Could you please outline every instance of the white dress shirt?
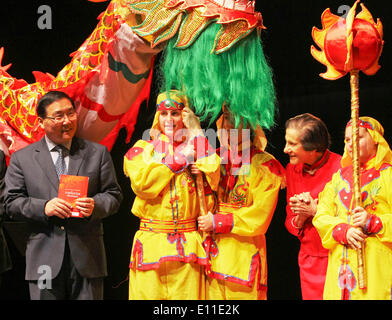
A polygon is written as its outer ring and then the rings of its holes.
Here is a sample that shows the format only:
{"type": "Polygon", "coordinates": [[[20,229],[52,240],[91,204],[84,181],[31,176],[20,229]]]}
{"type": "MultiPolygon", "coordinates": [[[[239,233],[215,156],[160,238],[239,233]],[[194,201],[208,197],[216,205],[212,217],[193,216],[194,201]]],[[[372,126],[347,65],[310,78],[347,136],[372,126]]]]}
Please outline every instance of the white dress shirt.
{"type": "MultiPolygon", "coordinates": [[[[45,140],[47,144],[49,150],[54,164],[55,164],[59,155],[59,152],[54,148],[58,145],[51,140],[45,135],[45,140]]],[[[69,157],[69,152],[64,156],[64,160],[66,165],[67,172],[68,171],[69,157]]],[[[63,146],[69,151],[71,146],[72,141],[70,141],[70,142],[66,144],[62,144],[62,146],[63,146]]]]}

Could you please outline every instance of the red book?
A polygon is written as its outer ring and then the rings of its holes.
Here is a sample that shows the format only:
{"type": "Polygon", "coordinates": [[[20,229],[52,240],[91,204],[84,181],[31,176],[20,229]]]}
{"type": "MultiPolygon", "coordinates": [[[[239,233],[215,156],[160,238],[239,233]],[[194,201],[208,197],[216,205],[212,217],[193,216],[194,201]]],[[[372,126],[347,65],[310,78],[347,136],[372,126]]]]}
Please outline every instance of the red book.
{"type": "Polygon", "coordinates": [[[79,198],[87,197],[88,185],[89,177],[85,176],[61,175],[60,180],[58,193],[58,197],[70,203],[73,207],[71,213],[71,217],[83,218],[83,216],[76,207],[75,202],[79,198]]]}

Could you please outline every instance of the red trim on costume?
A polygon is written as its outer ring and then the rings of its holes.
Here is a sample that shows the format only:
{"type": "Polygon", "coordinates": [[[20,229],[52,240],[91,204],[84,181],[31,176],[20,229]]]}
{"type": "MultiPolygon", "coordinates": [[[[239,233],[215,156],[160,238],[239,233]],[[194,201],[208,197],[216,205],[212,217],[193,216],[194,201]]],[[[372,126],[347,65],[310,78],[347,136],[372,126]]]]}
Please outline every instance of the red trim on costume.
{"type": "Polygon", "coordinates": [[[226,212],[228,212],[221,209],[225,207],[237,209],[243,207],[248,207],[245,205],[241,205],[233,204],[224,202],[220,202],[222,203],[219,203],[219,207],[218,211],[222,213],[226,212]]]}
{"type": "Polygon", "coordinates": [[[172,171],[176,173],[183,171],[189,164],[185,156],[182,154],[177,146],[181,145],[181,143],[178,144],[174,143],[173,146],[174,151],[174,155],[171,154],[169,147],[171,143],[158,139],[154,140],[148,142],[153,145],[154,150],[158,153],[162,153],[165,155],[162,160],[161,163],[165,165],[172,171]]]}
{"type": "Polygon", "coordinates": [[[214,233],[230,233],[233,227],[233,214],[213,214],[213,219],[214,233]]]}
{"type": "MultiPolygon", "coordinates": [[[[370,122],[369,122],[359,119],[358,124],[359,127],[363,127],[370,130],[374,130],[374,129],[370,122]]],[[[350,120],[346,126],[347,127],[351,126],[352,124],[352,120],[350,120]]]]}
{"type": "Polygon", "coordinates": [[[213,278],[231,282],[247,286],[251,288],[254,284],[255,278],[257,281],[257,288],[258,290],[262,289],[262,286],[265,287],[265,285],[260,284],[261,274],[261,261],[260,254],[258,251],[252,258],[250,268],[248,280],[241,279],[232,275],[223,274],[218,272],[212,271],[208,274],[208,276],[213,278]],[[256,278],[256,274],[258,274],[257,279],[256,278]]]}
{"type": "Polygon", "coordinates": [[[195,156],[197,160],[198,159],[209,156],[215,153],[215,149],[210,145],[208,139],[204,136],[198,136],[193,139],[193,144],[195,152],[195,156]]]}
{"type": "Polygon", "coordinates": [[[181,110],[184,108],[184,104],[180,102],[180,103],[172,99],[166,99],[162,101],[157,105],[157,111],[168,110],[181,110]]]}
{"type": "Polygon", "coordinates": [[[388,168],[388,167],[392,167],[391,166],[389,163],[383,163],[380,168],[379,171],[381,171],[388,168]]]}
{"type": "Polygon", "coordinates": [[[370,234],[375,234],[379,232],[380,232],[383,227],[382,221],[381,221],[379,217],[374,214],[368,214],[368,219],[364,229],[365,233],[370,234]]]}
{"type": "Polygon", "coordinates": [[[347,244],[347,232],[350,227],[353,227],[348,224],[344,223],[343,223],[336,225],[332,232],[332,235],[335,241],[339,242],[339,243],[344,245],[347,244]]]}
{"type": "Polygon", "coordinates": [[[339,286],[342,290],[341,291],[341,300],[350,300],[351,298],[351,293],[354,289],[356,285],[356,278],[350,267],[345,262],[340,266],[338,279],[339,285],[339,286]]]}
{"type": "MultiPolygon", "coordinates": [[[[180,231],[181,233],[188,232],[197,231],[197,222],[194,218],[189,219],[179,220],[164,220],[150,219],[140,218],[140,225],[139,230],[152,232],[159,233],[167,233],[174,234],[180,231]]],[[[173,205],[179,199],[177,195],[173,197],[168,201],[173,205]]]]}
{"type": "Polygon", "coordinates": [[[212,235],[208,235],[202,243],[203,246],[206,253],[208,257],[211,255],[214,257],[216,257],[217,256],[219,252],[218,247],[215,241],[211,236],[212,235]]]}
{"type": "Polygon", "coordinates": [[[219,253],[218,248],[214,239],[212,239],[211,235],[208,235],[202,243],[202,245],[206,253],[206,256],[208,260],[207,262],[208,262],[205,266],[205,271],[208,276],[211,272],[211,266],[210,257],[216,257],[218,253],[219,253]]]}
{"type": "Polygon", "coordinates": [[[272,173],[279,176],[283,176],[285,171],[284,167],[275,159],[272,159],[268,161],[263,163],[262,165],[267,167],[272,173]]]}
{"type": "MultiPolygon", "coordinates": [[[[178,261],[186,263],[194,262],[200,265],[206,266],[208,263],[208,259],[205,257],[199,257],[194,253],[192,253],[188,256],[185,257],[183,247],[180,253],[178,251],[178,255],[172,256],[165,256],[161,257],[158,261],[154,262],[148,263],[143,262],[143,247],[142,243],[138,240],[136,240],[133,250],[132,255],[132,259],[129,265],[129,268],[135,268],[143,271],[147,270],[158,269],[161,263],[168,261],[178,261]]],[[[178,241],[180,237],[174,239],[174,241],[178,241]]],[[[177,245],[177,252],[178,250],[178,242],[177,245]]],[[[182,233],[178,233],[179,236],[182,233]]]]}
{"type": "MultiPolygon", "coordinates": [[[[350,188],[348,193],[345,188],[339,191],[339,195],[340,199],[347,209],[349,208],[351,203],[353,184],[353,170],[352,166],[348,166],[341,169],[341,175],[342,179],[349,183],[350,188]]],[[[383,164],[379,170],[378,170],[373,167],[368,170],[361,172],[361,185],[363,186],[380,177],[380,171],[389,167],[389,164],[383,164]]],[[[363,191],[361,195],[361,200],[364,202],[367,196],[367,191],[363,191]]]]}
{"type": "MultiPolygon", "coordinates": [[[[349,210],[351,202],[352,194],[351,189],[348,193],[346,190],[347,189],[343,189],[338,192],[339,198],[342,203],[346,208],[348,210],[349,210]]],[[[362,199],[363,201],[363,197],[361,194],[362,199]]]]}
{"type": "Polygon", "coordinates": [[[165,154],[167,155],[162,159],[162,164],[165,164],[172,171],[176,173],[182,171],[188,166],[188,162],[186,158],[180,153],[176,151],[174,155],[165,154]]]}
{"type": "Polygon", "coordinates": [[[143,152],[143,148],[137,147],[131,147],[133,148],[129,149],[125,156],[128,160],[131,160],[136,156],[142,153],[143,152]]]}
{"type": "Polygon", "coordinates": [[[171,244],[176,243],[177,247],[177,250],[180,256],[185,256],[184,249],[183,245],[181,244],[186,242],[186,238],[184,233],[170,233],[167,235],[167,239],[171,244]]]}

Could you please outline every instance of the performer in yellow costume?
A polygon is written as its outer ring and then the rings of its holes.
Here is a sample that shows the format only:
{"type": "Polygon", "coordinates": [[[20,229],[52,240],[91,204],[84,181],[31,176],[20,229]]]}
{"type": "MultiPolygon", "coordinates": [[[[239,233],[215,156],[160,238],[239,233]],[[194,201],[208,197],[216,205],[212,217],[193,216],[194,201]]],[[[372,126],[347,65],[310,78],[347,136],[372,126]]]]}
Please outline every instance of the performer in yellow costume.
{"type": "Polygon", "coordinates": [[[216,190],[219,180],[220,160],[206,138],[202,133],[198,119],[188,107],[184,108],[186,100],[179,92],[172,91],[159,94],[157,101],[157,110],[150,134],[152,141],[139,140],[124,156],[124,171],[131,181],[131,186],[136,196],[131,212],[140,218],[140,227],[134,237],[130,262],[129,299],[178,300],[193,299],[204,299],[204,266],[209,262],[202,245],[201,235],[197,230],[197,218],[200,213],[200,206],[193,173],[203,172],[206,179],[205,192],[208,209],[212,211],[215,204],[212,190],[216,190]]]}
{"type": "Polygon", "coordinates": [[[392,293],[392,230],[392,201],[391,192],[392,170],[392,153],[390,147],[383,137],[384,130],[380,123],[371,117],[359,117],[359,152],[362,207],[352,208],[353,194],[352,143],[351,135],[352,131],[351,122],[347,125],[345,135],[345,152],[342,158],[342,168],[336,173],[320,195],[317,213],[312,222],[320,234],[323,246],[329,250],[328,266],[324,291],[324,299],[392,299],[392,293]],[[363,289],[358,287],[357,258],[356,250],[361,242],[364,249],[364,261],[367,287],[363,289]]]}
{"type": "Polygon", "coordinates": [[[218,190],[218,208],[214,215],[210,213],[198,218],[200,230],[210,232],[210,236],[205,239],[205,246],[209,252],[211,266],[207,270],[206,295],[207,299],[220,300],[261,300],[267,298],[267,261],[265,236],[274,212],[278,198],[278,194],[284,178],[284,169],[272,155],[264,151],[267,142],[263,132],[260,128],[251,133],[254,137],[252,144],[250,134],[252,130],[242,129],[242,125],[238,126],[239,130],[232,130],[234,127],[233,118],[226,107],[223,116],[218,120],[217,124],[221,147],[219,151],[221,158],[221,175],[218,190]]]}

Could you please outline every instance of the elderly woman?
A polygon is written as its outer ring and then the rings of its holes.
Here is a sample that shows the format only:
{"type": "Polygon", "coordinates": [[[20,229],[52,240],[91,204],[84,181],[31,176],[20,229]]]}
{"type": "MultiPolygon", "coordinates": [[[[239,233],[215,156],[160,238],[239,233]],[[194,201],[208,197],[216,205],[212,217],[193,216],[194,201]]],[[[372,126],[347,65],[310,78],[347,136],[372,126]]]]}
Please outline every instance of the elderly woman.
{"type": "Polygon", "coordinates": [[[320,195],[317,213],[312,221],[319,233],[324,247],[329,250],[328,266],[324,292],[324,299],[391,299],[392,285],[392,223],[392,201],[391,192],[392,170],[392,153],[390,147],[383,137],[383,128],[379,122],[369,117],[360,117],[359,126],[359,153],[362,205],[354,208],[353,203],[353,178],[352,155],[353,146],[351,121],[346,127],[345,136],[345,152],[342,159],[342,168],[336,173],[320,195]],[[357,254],[356,250],[361,244],[364,248],[364,262],[367,280],[367,288],[363,289],[359,288],[357,274],[357,254]]]}
{"type": "Polygon", "coordinates": [[[318,300],[322,299],[328,259],[328,251],[322,247],[320,238],[312,223],[313,217],[316,213],[318,196],[327,182],[331,180],[332,176],[340,167],[341,156],[328,150],[330,143],[329,131],[323,121],[309,113],[305,113],[289,119],[286,123],[286,144],[283,152],[289,155],[290,161],[286,168],[287,188],[287,205],[286,210],[287,214],[285,224],[288,231],[299,239],[301,243],[298,258],[302,296],[303,300],[318,300]]]}
{"type": "Polygon", "coordinates": [[[216,190],[219,179],[220,160],[202,133],[198,119],[189,108],[185,106],[186,98],[177,91],[163,92],[158,96],[156,113],[150,134],[153,140],[148,141],[140,140],[128,151],[124,158],[124,171],[131,181],[131,186],[136,196],[131,212],[141,219],[140,227],[134,237],[130,265],[129,290],[129,299],[171,300],[204,299],[204,267],[208,262],[197,227],[196,220],[200,211],[200,205],[192,173],[203,172],[208,183],[205,188],[207,207],[212,211],[214,199],[211,189],[216,190]]]}

